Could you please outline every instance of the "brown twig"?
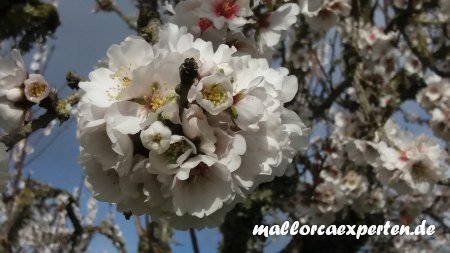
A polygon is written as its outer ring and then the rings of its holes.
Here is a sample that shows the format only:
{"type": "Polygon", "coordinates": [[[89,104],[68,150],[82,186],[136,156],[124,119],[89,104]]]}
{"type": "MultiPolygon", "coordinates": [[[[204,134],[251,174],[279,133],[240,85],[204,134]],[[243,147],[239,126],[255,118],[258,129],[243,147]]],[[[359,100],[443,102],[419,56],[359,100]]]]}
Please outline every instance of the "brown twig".
{"type": "Polygon", "coordinates": [[[191,240],[194,253],[200,253],[199,249],[198,242],[195,231],[194,229],[189,229],[190,236],[191,240]]]}
{"type": "Polygon", "coordinates": [[[158,6],[158,1],[148,0],[138,0],[139,12],[139,16],[137,22],[137,28],[138,34],[142,37],[148,42],[153,44],[158,41],[159,33],[159,29],[161,25],[161,22],[159,18],[159,14],[157,10],[158,6]]]}
{"type": "Polygon", "coordinates": [[[31,121],[25,124],[22,128],[15,132],[4,136],[0,138],[0,142],[4,143],[9,149],[10,149],[21,140],[26,138],[38,130],[47,127],[53,120],[58,119],[61,123],[65,121],[69,118],[71,107],[79,102],[80,98],[80,92],[76,92],[62,100],[57,100],[54,104],[54,108],[52,108],[38,118],[31,121]]]}
{"type": "MultiPolygon", "coordinates": [[[[122,19],[128,26],[131,30],[137,31],[137,26],[133,20],[122,12],[113,2],[108,2],[107,9],[105,10],[110,11],[116,13],[118,17],[122,19]]],[[[96,4],[97,2],[98,6],[102,6],[104,4],[100,1],[102,0],[96,0],[96,4]]]]}

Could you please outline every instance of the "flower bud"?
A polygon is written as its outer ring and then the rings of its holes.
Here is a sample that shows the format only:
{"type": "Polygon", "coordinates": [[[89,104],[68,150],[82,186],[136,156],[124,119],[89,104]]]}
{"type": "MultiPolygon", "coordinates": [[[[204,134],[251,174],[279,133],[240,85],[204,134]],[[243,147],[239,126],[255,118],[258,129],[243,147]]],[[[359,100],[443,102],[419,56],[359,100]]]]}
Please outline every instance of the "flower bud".
{"type": "Polygon", "coordinates": [[[141,140],[144,147],[150,150],[154,151],[158,154],[161,154],[168,150],[170,146],[171,136],[172,135],[171,130],[167,127],[160,121],[155,121],[150,127],[145,130],[141,132],[141,140]]]}

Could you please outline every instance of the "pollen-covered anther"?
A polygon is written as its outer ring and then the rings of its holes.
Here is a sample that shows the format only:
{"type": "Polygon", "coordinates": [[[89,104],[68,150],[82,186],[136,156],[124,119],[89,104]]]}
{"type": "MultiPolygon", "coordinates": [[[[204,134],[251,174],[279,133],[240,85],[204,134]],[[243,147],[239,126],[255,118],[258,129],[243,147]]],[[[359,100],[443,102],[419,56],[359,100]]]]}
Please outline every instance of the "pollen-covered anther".
{"type": "Polygon", "coordinates": [[[33,97],[38,97],[42,95],[47,89],[48,88],[46,84],[36,82],[32,84],[29,89],[29,94],[33,97]]]}
{"type": "Polygon", "coordinates": [[[119,71],[118,73],[117,73],[113,75],[113,79],[116,79],[120,81],[120,87],[118,88],[127,88],[129,87],[131,83],[131,79],[127,76],[125,75],[121,75],[119,71]]]}
{"type": "Polygon", "coordinates": [[[127,88],[130,86],[131,82],[131,80],[128,74],[130,70],[130,66],[128,69],[128,70],[123,67],[122,66],[119,70],[112,75],[112,78],[120,81],[120,85],[119,89],[122,88],[127,88]]]}
{"type": "Polygon", "coordinates": [[[202,90],[202,94],[204,99],[209,101],[213,103],[214,106],[217,106],[225,102],[227,98],[227,96],[226,92],[221,86],[217,84],[214,84],[210,86],[205,88],[202,90]]]}
{"type": "Polygon", "coordinates": [[[166,103],[166,99],[164,97],[154,96],[155,97],[144,96],[145,106],[146,109],[150,111],[155,112],[160,108],[166,103]]]}
{"type": "Polygon", "coordinates": [[[129,77],[125,76],[125,77],[120,78],[120,80],[122,84],[122,86],[126,88],[130,86],[131,82],[131,79],[129,77]]]}
{"type": "Polygon", "coordinates": [[[169,148],[165,153],[166,157],[170,160],[172,161],[176,161],[189,147],[189,146],[186,142],[182,141],[180,142],[172,143],[169,148]]]}
{"type": "Polygon", "coordinates": [[[160,139],[162,139],[160,134],[156,134],[152,136],[152,138],[153,142],[158,143],[162,140],[160,139]]]}

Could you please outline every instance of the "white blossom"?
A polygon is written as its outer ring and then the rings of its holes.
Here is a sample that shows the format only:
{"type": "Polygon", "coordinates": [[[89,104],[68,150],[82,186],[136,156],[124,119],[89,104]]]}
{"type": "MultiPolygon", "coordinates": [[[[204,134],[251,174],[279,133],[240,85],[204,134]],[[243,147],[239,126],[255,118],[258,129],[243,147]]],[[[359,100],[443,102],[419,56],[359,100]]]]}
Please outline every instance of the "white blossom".
{"type": "Polygon", "coordinates": [[[159,42],[151,46],[139,38],[129,37],[120,45],[116,45],[109,49],[107,64],[91,72],[90,80],[79,84],[83,93],[78,114],[78,136],[81,148],[80,162],[86,174],[86,183],[96,199],[116,204],[119,211],[131,211],[135,214],[149,213],[154,217],[168,217],[178,228],[216,226],[226,212],[263,182],[271,181],[276,176],[282,176],[296,153],[306,147],[307,130],[298,115],[282,106],[294,98],[298,85],[296,77],[288,76],[287,68],[271,69],[265,59],[254,59],[248,56],[233,56],[235,49],[221,44],[214,50],[213,45],[188,33],[186,27],[179,27],[169,23],[162,28],[159,35],[159,42]],[[189,103],[186,108],[180,107],[179,86],[181,81],[178,71],[186,59],[192,59],[198,64],[198,74],[184,98],[189,103]],[[133,59],[138,50],[146,52],[133,59]]]}
{"type": "Polygon", "coordinates": [[[16,130],[23,124],[24,118],[23,110],[17,107],[12,103],[1,98],[0,99],[0,128],[4,130],[6,132],[11,132],[16,130]]]}
{"type": "Polygon", "coordinates": [[[23,91],[21,87],[25,80],[27,75],[24,62],[18,50],[13,50],[9,57],[1,58],[0,56],[0,129],[2,129],[6,132],[12,132],[22,125],[24,118],[23,110],[13,103],[23,100],[23,91]]]}
{"type": "Polygon", "coordinates": [[[146,148],[155,152],[158,154],[161,154],[167,151],[170,147],[171,137],[172,135],[171,130],[162,123],[160,121],[156,121],[148,128],[142,131],[140,135],[142,143],[146,148]]]}
{"type": "Polygon", "coordinates": [[[327,30],[336,24],[340,16],[345,16],[349,15],[351,8],[351,4],[349,0],[326,0],[322,1],[310,0],[300,0],[299,3],[301,7],[301,12],[305,17],[307,22],[313,30],[327,30]]]}
{"type": "Polygon", "coordinates": [[[282,5],[272,12],[262,17],[257,21],[260,25],[258,30],[260,38],[260,47],[266,46],[268,47],[272,47],[278,44],[282,37],[282,32],[288,30],[290,26],[291,26],[297,22],[297,17],[300,11],[298,4],[291,3],[282,5]]]}
{"type": "Polygon", "coordinates": [[[222,29],[226,23],[230,30],[235,30],[240,27],[248,23],[250,21],[245,18],[253,14],[249,5],[250,0],[207,0],[200,3],[202,3],[198,9],[199,17],[204,18],[212,22],[212,23],[216,29],[222,29]]]}
{"type": "Polygon", "coordinates": [[[219,72],[219,73],[204,77],[199,82],[196,86],[192,88],[188,96],[191,103],[194,100],[196,100],[198,104],[212,115],[216,115],[220,113],[231,106],[233,102],[233,88],[231,83],[229,79],[223,74],[219,72]]]}
{"type": "Polygon", "coordinates": [[[24,81],[24,85],[25,85],[24,91],[26,98],[30,101],[35,103],[39,103],[44,99],[50,94],[50,89],[48,84],[45,80],[43,76],[39,74],[30,74],[28,79],[24,81]]]}
{"type": "Polygon", "coordinates": [[[0,96],[4,96],[5,92],[11,89],[16,88],[23,84],[25,80],[27,75],[25,65],[21,56],[18,50],[14,50],[10,53],[10,57],[0,58],[0,96]]]}
{"type": "Polygon", "coordinates": [[[339,188],[339,186],[330,182],[326,182],[317,186],[314,193],[314,200],[317,201],[317,207],[319,211],[323,213],[332,212],[336,212],[340,210],[344,207],[345,203],[345,199],[344,194],[339,188]]]}
{"type": "Polygon", "coordinates": [[[443,165],[443,161],[445,153],[439,145],[424,135],[414,138],[412,134],[400,130],[393,122],[389,121],[385,127],[389,137],[396,147],[389,146],[384,142],[380,142],[378,149],[382,165],[378,170],[378,178],[384,183],[393,187],[401,193],[407,192],[411,190],[423,194],[429,193],[433,188],[434,184],[443,176],[446,169],[443,165]]]}

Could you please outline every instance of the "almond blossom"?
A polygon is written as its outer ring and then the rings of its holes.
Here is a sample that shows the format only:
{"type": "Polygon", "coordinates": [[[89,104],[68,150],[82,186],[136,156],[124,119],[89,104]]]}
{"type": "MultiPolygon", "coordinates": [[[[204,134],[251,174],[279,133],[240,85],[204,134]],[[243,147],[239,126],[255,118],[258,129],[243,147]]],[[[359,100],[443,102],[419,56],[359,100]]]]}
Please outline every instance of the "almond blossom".
{"type": "Polygon", "coordinates": [[[378,149],[382,165],[378,170],[378,178],[384,183],[390,185],[400,192],[408,191],[409,188],[419,193],[424,194],[428,193],[432,190],[435,183],[444,175],[446,168],[443,162],[445,153],[440,146],[429,138],[423,135],[415,138],[409,132],[404,132],[397,127],[392,122],[388,122],[384,128],[389,129],[388,135],[397,147],[389,147],[386,143],[382,142],[378,145],[378,149]]]}
{"type": "Polygon", "coordinates": [[[1,58],[0,56],[0,129],[2,129],[6,132],[10,132],[15,130],[22,125],[24,118],[23,110],[14,103],[23,100],[23,91],[21,86],[27,77],[27,75],[24,62],[18,50],[13,50],[9,57],[1,58]]]}
{"type": "Polygon", "coordinates": [[[297,22],[297,16],[299,15],[300,11],[298,4],[289,3],[280,6],[275,10],[271,12],[267,12],[257,19],[257,27],[256,31],[260,37],[259,45],[260,43],[260,48],[268,47],[272,47],[278,44],[282,38],[283,32],[288,30],[290,26],[291,26],[297,22]]]}
{"type": "Polygon", "coordinates": [[[250,0],[207,0],[203,1],[198,10],[199,16],[201,18],[201,22],[211,22],[217,30],[223,28],[224,24],[228,24],[229,30],[235,30],[249,22],[250,21],[245,18],[253,14],[250,8],[250,0]]]}
{"type": "Polygon", "coordinates": [[[50,94],[50,89],[48,84],[45,80],[43,76],[39,74],[30,74],[29,78],[23,82],[25,86],[24,91],[25,95],[28,100],[35,103],[39,103],[44,99],[50,94]]]}
{"type": "Polygon", "coordinates": [[[307,129],[298,116],[282,106],[294,97],[298,85],[295,77],[289,76],[286,69],[271,69],[265,59],[254,59],[248,56],[233,56],[234,48],[221,44],[215,51],[213,45],[189,34],[186,28],[167,23],[160,31],[159,42],[151,46],[138,37],[129,37],[119,45],[114,45],[108,52],[107,64],[91,72],[89,81],[79,83],[83,93],[78,115],[78,136],[81,148],[80,162],[86,174],[86,183],[96,199],[117,204],[119,211],[129,211],[137,215],[146,213],[156,217],[168,217],[176,227],[184,228],[187,224],[178,222],[187,219],[192,221],[191,227],[216,226],[226,212],[261,183],[282,175],[295,154],[306,146],[307,129]],[[186,63],[186,59],[192,59],[198,66],[198,72],[191,86],[183,96],[180,92],[182,81],[178,74],[180,66],[186,63]],[[146,52],[133,59],[138,50],[146,52]],[[184,98],[187,104],[181,104],[184,98]]]}
{"type": "Polygon", "coordinates": [[[252,7],[249,0],[210,0],[206,1],[190,0],[185,1],[181,1],[173,8],[174,12],[168,21],[181,26],[186,26],[189,32],[196,37],[212,42],[215,48],[222,44],[233,46],[242,54],[249,54],[255,57],[263,57],[270,60],[273,53],[273,47],[280,43],[287,30],[297,22],[297,17],[300,12],[299,4],[290,3],[278,3],[274,6],[269,2],[254,1],[252,7]]]}
{"type": "Polygon", "coordinates": [[[351,4],[349,0],[326,0],[322,1],[310,0],[300,0],[299,3],[301,7],[301,13],[305,16],[306,20],[312,29],[321,31],[325,31],[335,25],[339,19],[340,16],[346,16],[350,14],[351,4]]]}
{"type": "MultiPolygon", "coordinates": [[[[86,78],[71,74],[67,78],[73,94],[67,97],[77,118],[77,136],[80,152],[79,158],[87,188],[92,194],[84,217],[78,204],[81,194],[59,194],[65,191],[37,183],[28,169],[20,170],[34,159],[24,160],[32,148],[23,140],[10,153],[0,142],[0,187],[3,191],[0,203],[0,225],[13,240],[0,241],[0,248],[10,242],[13,251],[86,251],[94,233],[103,233],[121,251],[127,251],[115,225],[97,226],[96,201],[108,202],[127,218],[134,216],[139,237],[139,250],[155,251],[154,247],[170,249],[172,229],[219,228],[223,234],[222,251],[265,252],[270,241],[242,232],[235,241],[236,230],[248,229],[257,224],[278,225],[284,220],[297,221],[302,225],[345,224],[351,225],[376,224],[389,220],[392,225],[418,225],[423,218],[437,227],[433,237],[409,236],[373,236],[357,239],[351,237],[292,237],[283,251],[316,252],[338,251],[349,252],[448,252],[450,203],[449,175],[450,103],[449,0],[426,1],[274,0],[201,0],[133,1],[140,10],[137,20],[110,0],[98,0],[96,12],[109,12],[120,17],[137,36],[130,36],[108,49],[105,56],[86,78]],[[32,198],[25,219],[14,215],[25,203],[32,198]],[[14,180],[9,182],[8,159],[14,162],[14,180]],[[311,141],[305,122],[313,129],[311,141]],[[19,230],[8,225],[25,223],[19,230]],[[41,190],[55,190],[52,194],[41,194],[41,190]]],[[[70,107],[65,105],[64,92],[57,93],[41,75],[28,73],[17,49],[0,60],[0,139],[9,147],[19,138],[42,134],[46,137],[52,128],[65,120],[70,107]]],[[[34,44],[30,68],[35,73],[45,69],[52,47],[34,44]]],[[[20,37],[0,42],[2,54],[8,47],[22,44],[20,37]]],[[[195,233],[190,231],[195,245],[195,233]]]]}

